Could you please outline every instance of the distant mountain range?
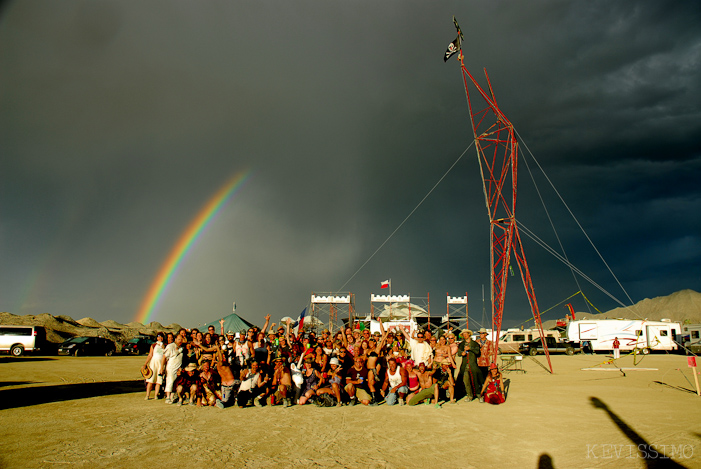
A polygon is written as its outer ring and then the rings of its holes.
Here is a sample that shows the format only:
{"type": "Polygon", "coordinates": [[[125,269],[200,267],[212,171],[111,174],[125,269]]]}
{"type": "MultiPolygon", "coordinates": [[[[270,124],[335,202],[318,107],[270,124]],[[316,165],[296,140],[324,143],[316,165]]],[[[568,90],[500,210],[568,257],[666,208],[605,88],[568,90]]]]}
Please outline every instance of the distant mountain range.
{"type": "Polygon", "coordinates": [[[111,320],[100,322],[88,317],[76,321],[69,316],[62,315],[56,316],[44,313],[37,315],[26,315],[20,316],[5,312],[0,312],[0,324],[11,325],[26,325],[43,326],[46,331],[47,340],[52,343],[59,344],[71,337],[79,336],[98,337],[105,337],[114,341],[118,345],[118,349],[132,338],[141,334],[153,336],[159,331],[176,332],[182,327],[177,324],[172,324],[168,326],[164,326],[157,322],[153,322],[147,325],[134,322],[124,325],[111,320]]]}
{"type": "MultiPolygon", "coordinates": [[[[685,289],[666,296],[662,296],[651,299],[645,299],[631,306],[616,308],[601,314],[592,314],[581,312],[575,312],[575,319],[615,319],[619,318],[630,319],[645,319],[658,321],[662,319],[669,319],[673,322],[697,324],[701,322],[701,294],[693,290],[685,289]]],[[[543,327],[547,329],[555,327],[557,320],[550,320],[543,323],[543,327]]]]}

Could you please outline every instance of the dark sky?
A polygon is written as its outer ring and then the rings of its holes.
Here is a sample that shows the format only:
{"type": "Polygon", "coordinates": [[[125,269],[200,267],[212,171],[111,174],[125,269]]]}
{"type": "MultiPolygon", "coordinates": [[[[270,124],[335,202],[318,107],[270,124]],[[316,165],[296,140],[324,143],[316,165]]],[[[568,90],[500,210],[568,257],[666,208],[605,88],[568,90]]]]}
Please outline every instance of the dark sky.
{"type": "MultiPolygon", "coordinates": [[[[469,295],[471,316],[482,321],[482,284],[489,298],[489,228],[476,155],[472,148],[385,246],[347,283],[471,143],[472,133],[457,59],[443,63],[443,52],[455,36],[452,15],[462,24],[466,67],[484,84],[482,69],[486,67],[500,105],[625,290],[608,271],[541,172],[532,172],[570,261],[623,304],[687,289],[701,290],[701,6],[699,2],[558,1],[426,2],[422,0],[377,2],[277,1],[242,2],[26,1],[5,3],[0,12],[0,310],[20,314],[49,314],[133,321],[150,285],[178,238],[204,205],[234,173],[251,170],[247,184],[212,221],[182,263],[151,320],[192,325],[227,315],[234,300],[240,315],[260,324],[263,316],[297,316],[314,292],[352,291],[359,314],[366,314],[382,280],[392,278],[393,294],[431,295],[432,314],[445,314],[445,294],[469,295]]],[[[570,270],[528,238],[523,239],[541,311],[579,291],[570,270]]],[[[521,156],[517,219],[551,246],[558,246],[526,166],[538,168],[526,152],[521,156]]],[[[509,279],[504,325],[515,325],[530,316],[518,275],[509,279]]],[[[619,304],[581,278],[582,291],[602,312],[619,304]]],[[[565,316],[562,305],[543,316],[546,320],[565,316]]],[[[580,296],[572,300],[577,312],[587,308],[580,296]]]]}

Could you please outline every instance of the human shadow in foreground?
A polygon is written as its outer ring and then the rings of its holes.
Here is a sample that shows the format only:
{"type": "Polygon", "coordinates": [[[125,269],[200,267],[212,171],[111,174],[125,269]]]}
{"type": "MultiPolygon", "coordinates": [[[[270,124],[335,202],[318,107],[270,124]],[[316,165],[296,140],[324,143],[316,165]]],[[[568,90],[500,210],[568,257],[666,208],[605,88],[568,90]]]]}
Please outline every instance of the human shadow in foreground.
{"type": "Polygon", "coordinates": [[[66,384],[62,385],[41,386],[0,390],[0,410],[41,404],[94,397],[140,392],[144,390],[143,379],[122,381],[66,384]]]}
{"type": "Polygon", "coordinates": [[[540,455],[538,463],[538,469],[554,469],[552,459],[550,455],[546,453],[544,453],[540,455]]]}
{"type": "Polygon", "coordinates": [[[623,433],[635,446],[639,453],[639,457],[645,461],[647,468],[683,468],[686,467],[654,450],[654,445],[651,445],[616,414],[602,401],[595,397],[590,397],[591,402],[594,407],[605,411],[611,419],[623,433]]]}

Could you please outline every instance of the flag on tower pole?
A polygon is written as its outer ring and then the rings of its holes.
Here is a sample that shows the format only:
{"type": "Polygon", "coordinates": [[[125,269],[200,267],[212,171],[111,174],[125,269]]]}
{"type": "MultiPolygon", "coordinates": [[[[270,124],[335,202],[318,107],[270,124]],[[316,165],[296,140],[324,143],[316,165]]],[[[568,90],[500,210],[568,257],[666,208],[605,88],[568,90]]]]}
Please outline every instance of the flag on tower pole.
{"type": "Polygon", "coordinates": [[[382,282],[381,283],[381,289],[388,288],[391,286],[391,278],[390,280],[386,280],[382,282]]]}

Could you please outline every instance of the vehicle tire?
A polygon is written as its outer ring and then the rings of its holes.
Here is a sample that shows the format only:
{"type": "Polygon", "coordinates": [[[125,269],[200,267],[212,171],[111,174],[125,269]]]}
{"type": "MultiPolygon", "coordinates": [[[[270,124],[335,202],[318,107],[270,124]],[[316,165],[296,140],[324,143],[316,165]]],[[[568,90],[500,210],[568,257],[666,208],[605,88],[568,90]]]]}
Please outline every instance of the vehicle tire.
{"type": "Polygon", "coordinates": [[[12,356],[18,357],[22,355],[24,351],[24,348],[20,345],[15,345],[11,348],[10,352],[12,356]]]}
{"type": "Polygon", "coordinates": [[[74,353],[74,356],[77,357],[79,356],[79,349],[76,349],[74,353]]]}
{"type": "Polygon", "coordinates": [[[566,354],[571,356],[574,355],[574,348],[572,347],[567,347],[566,350],[566,354]]]}
{"type": "Polygon", "coordinates": [[[531,348],[529,351],[529,355],[532,356],[536,356],[537,354],[537,349],[535,348],[531,348]]]}
{"type": "Polygon", "coordinates": [[[650,349],[646,347],[645,349],[644,347],[642,351],[643,355],[647,355],[650,354],[651,350],[650,349]]]}

